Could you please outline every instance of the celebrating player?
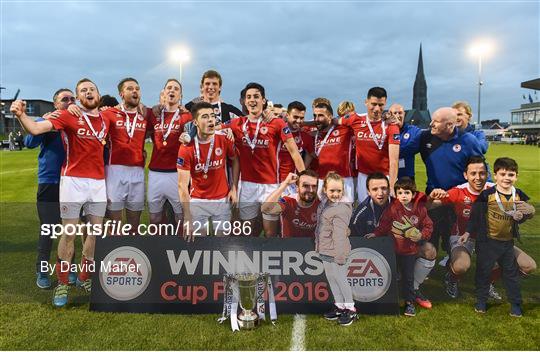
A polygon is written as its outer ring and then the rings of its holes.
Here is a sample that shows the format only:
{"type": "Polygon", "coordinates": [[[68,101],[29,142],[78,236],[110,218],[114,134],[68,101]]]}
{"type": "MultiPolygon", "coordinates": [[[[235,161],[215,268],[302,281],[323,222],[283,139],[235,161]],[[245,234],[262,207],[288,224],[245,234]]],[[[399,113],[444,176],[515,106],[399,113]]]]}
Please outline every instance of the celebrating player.
{"type": "Polygon", "coordinates": [[[317,196],[318,182],[318,176],[316,172],[306,169],[297,175],[293,173],[289,173],[287,177],[273,193],[269,195],[262,207],[262,212],[266,214],[281,215],[281,237],[313,237],[315,229],[317,225],[317,208],[320,202],[317,196]],[[298,192],[293,195],[283,196],[285,192],[292,184],[296,185],[298,192]]]}
{"type": "Polygon", "coordinates": [[[358,115],[355,113],[347,115],[339,119],[340,123],[353,129],[356,139],[356,165],[358,169],[357,184],[357,190],[358,200],[361,201],[367,197],[366,180],[368,174],[375,172],[381,172],[388,176],[390,181],[390,189],[393,190],[393,186],[397,179],[400,137],[399,128],[395,125],[389,124],[381,118],[387,99],[387,94],[385,89],[380,87],[374,87],[369,89],[365,103],[367,110],[367,115],[358,115]]]}
{"type": "Polygon", "coordinates": [[[222,223],[231,222],[231,213],[230,204],[235,205],[237,201],[237,190],[240,168],[234,145],[221,131],[215,132],[216,119],[213,107],[210,103],[201,102],[193,105],[192,114],[197,131],[197,136],[187,145],[181,145],[178,154],[177,164],[178,172],[178,189],[184,212],[184,236],[191,239],[195,229],[200,234],[207,234],[209,218],[213,221],[213,228],[217,235],[223,232],[222,223]],[[231,187],[229,187],[226,168],[228,159],[232,161],[233,178],[231,187]]]}
{"type": "MultiPolygon", "coordinates": [[[[97,108],[100,100],[100,95],[97,87],[90,79],[84,78],[76,84],[76,93],[82,107],[82,118],[63,110],[57,118],[48,120],[35,122],[25,114],[25,103],[19,100],[14,102],[11,107],[11,111],[15,114],[25,129],[31,134],[36,135],[56,130],[62,130],[64,146],[66,153],[66,157],[62,170],[60,185],[60,204],[62,223],[67,230],[67,225],[76,225],[79,221],[80,212],[82,207],[92,225],[101,225],[106,208],[106,189],[104,168],[103,151],[109,127],[109,120],[100,114],[97,108]]],[[[60,307],[64,306],[68,300],[68,280],[70,261],[73,256],[75,236],[63,234],[60,239],[58,246],[58,260],[56,266],[56,270],[59,283],[53,293],[53,305],[60,307]]],[[[81,262],[81,270],[77,279],[77,284],[89,292],[91,288],[90,270],[93,265],[95,242],[95,236],[88,236],[83,245],[83,256],[81,262]]]]}
{"type": "MultiPolygon", "coordinates": [[[[285,144],[294,162],[295,168],[300,172],[304,170],[304,164],[289,128],[282,119],[273,119],[269,122],[263,121],[263,111],[266,104],[264,87],[257,83],[249,83],[245,88],[245,104],[248,112],[247,116],[231,120],[229,125],[235,137],[235,142],[240,154],[240,165],[241,175],[239,205],[240,218],[245,221],[249,221],[252,227],[252,234],[258,235],[260,231],[259,218],[261,204],[278,186],[278,175],[277,156],[281,144],[285,144]]],[[[263,224],[266,236],[273,236],[275,231],[272,225],[278,217],[263,214],[263,224]]]]}
{"type": "MultiPolygon", "coordinates": [[[[353,135],[352,131],[348,127],[342,126],[337,126],[332,123],[333,113],[333,109],[329,100],[325,98],[316,98],[312,104],[314,118],[314,122],[317,127],[315,134],[313,143],[310,143],[310,147],[306,156],[306,168],[316,159],[317,165],[314,169],[318,174],[322,181],[330,171],[334,171],[343,178],[344,186],[344,201],[352,202],[354,198],[354,185],[350,163],[352,146],[351,139],[353,135]]],[[[322,190],[322,182],[319,182],[319,195],[322,190]]]]}
{"type": "Polygon", "coordinates": [[[149,165],[148,180],[148,205],[151,224],[156,224],[162,221],[163,207],[167,199],[172,206],[177,225],[181,220],[182,208],[178,191],[178,177],[176,165],[177,156],[180,145],[179,138],[187,122],[191,121],[191,114],[181,111],[180,103],[182,95],[182,87],[179,81],[175,79],[168,79],[163,90],[163,105],[159,114],[150,115],[148,129],[153,141],[153,149],[149,165]]]}

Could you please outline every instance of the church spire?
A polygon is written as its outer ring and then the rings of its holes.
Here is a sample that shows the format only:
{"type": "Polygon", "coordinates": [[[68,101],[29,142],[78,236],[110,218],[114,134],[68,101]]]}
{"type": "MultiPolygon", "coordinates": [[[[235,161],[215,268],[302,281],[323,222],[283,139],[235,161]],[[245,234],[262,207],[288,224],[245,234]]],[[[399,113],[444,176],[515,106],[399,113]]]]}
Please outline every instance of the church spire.
{"type": "Polygon", "coordinates": [[[420,44],[417,72],[413,90],[413,99],[412,108],[418,110],[423,111],[427,111],[427,86],[424,74],[423,62],[422,51],[422,44],[420,44]]]}

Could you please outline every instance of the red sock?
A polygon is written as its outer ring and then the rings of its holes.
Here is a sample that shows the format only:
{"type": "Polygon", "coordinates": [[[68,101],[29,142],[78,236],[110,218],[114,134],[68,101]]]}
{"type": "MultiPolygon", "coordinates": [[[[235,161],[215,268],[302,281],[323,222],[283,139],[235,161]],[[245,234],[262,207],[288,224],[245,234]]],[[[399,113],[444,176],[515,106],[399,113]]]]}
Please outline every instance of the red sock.
{"type": "Polygon", "coordinates": [[[490,275],[491,283],[492,283],[496,282],[501,276],[502,272],[500,267],[495,267],[491,272],[491,277],[490,275]]]}
{"type": "Polygon", "coordinates": [[[84,256],[82,256],[81,263],[81,269],[79,275],[79,280],[81,281],[85,281],[90,278],[91,273],[89,269],[90,269],[90,265],[95,262],[92,260],[90,260],[84,256]]]}
{"type": "Polygon", "coordinates": [[[70,265],[69,261],[65,261],[60,259],[61,258],[57,258],[56,268],[55,269],[58,281],[62,284],[68,285],[69,281],[68,277],[70,272],[70,265]]]}

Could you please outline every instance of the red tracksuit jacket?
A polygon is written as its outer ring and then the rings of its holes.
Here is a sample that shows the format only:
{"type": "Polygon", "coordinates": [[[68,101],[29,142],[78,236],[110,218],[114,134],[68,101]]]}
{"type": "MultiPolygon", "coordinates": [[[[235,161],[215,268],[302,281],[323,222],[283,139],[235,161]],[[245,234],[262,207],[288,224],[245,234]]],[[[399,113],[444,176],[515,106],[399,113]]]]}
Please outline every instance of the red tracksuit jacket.
{"type": "Polygon", "coordinates": [[[407,210],[397,199],[394,199],[389,207],[382,214],[379,226],[374,231],[375,236],[393,235],[394,241],[395,252],[400,255],[413,255],[418,253],[418,243],[400,235],[396,235],[391,232],[393,221],[403,222],[402,216],[407,215],[417,229],[421,231],[423,240],[428,240],[431,236],[433,225],[432,221],[429,217],[425,206],[426,196],[421,192],[417,192],[412,200],[413,206],[411,211],[407,210]]]}

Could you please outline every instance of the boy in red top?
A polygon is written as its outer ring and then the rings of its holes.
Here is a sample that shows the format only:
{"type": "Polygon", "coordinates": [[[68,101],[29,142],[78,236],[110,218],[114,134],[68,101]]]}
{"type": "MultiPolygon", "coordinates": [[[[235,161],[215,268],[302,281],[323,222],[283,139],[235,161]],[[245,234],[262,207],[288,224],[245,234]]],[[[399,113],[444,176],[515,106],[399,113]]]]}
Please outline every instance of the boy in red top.
{"type": "Polygon", "coordinates": [[[281,215],[281,237],[285,238],[294,237],[314,237],[317,224],[317,209],[320,202],[317,196],[318,182],[318,173],[308,169],[301,172],[297,175],[293,173],[289,173],[286,179],[280,185],[266,200],[261,209],[264,214],[281,215]],[[292,184],[296,184],[298,191],[296,194],[289,196],[283,196],[283,194],[292,184]]]}
{"type": "Polygon", "coordinates": [[[395,183],[394,188],[396,198],[392,203],[384,212],[381,217],[381,221],[379,227],[375,229],[374,233],[366,235],[366,238],[371,238],[377,236],[383,236],[392,233],[394,237],[394,243],[397,263],[401,270],[402,292],[406,305],[404,314],[407,316],[415,316],[414,270],[415,264],[417,258],[420,240],[428,240],[431,236],[433,225],[431,220],[428,215],[425,205],[426,198],[423,193],[417,192],[415,182],[411,178],[405,177],[400,179],[395,183]]]}

